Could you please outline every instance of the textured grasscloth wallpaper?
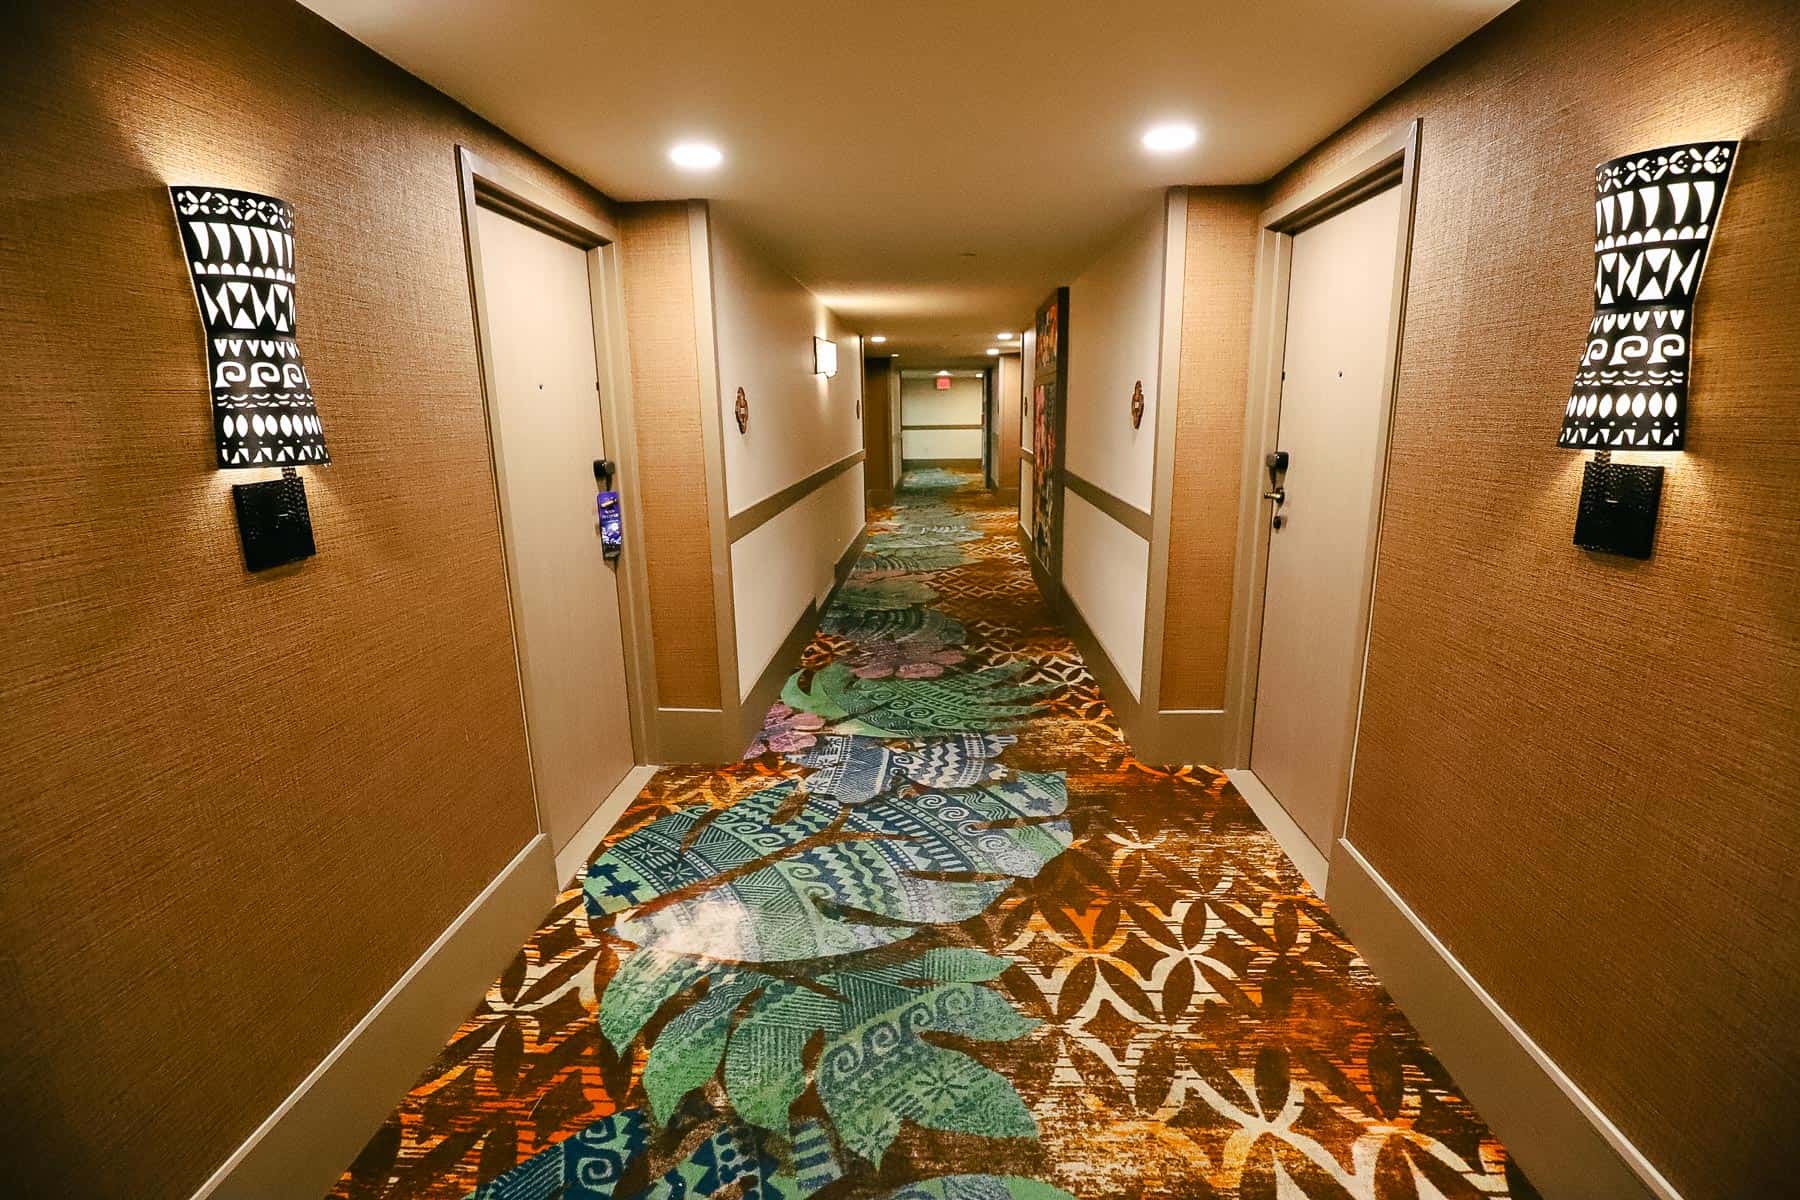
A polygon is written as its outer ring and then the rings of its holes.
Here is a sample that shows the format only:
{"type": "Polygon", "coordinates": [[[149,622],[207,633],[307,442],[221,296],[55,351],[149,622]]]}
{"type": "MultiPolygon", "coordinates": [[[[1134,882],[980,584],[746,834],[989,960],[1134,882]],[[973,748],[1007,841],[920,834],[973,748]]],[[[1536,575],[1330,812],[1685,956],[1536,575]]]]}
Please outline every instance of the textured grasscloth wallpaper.
{"type": "Polygon", "coordinates": [[[1216,709],[1224,706],[1248,370],[1259,195],[1252,188],[1189,188],[1176,423],[1160,708],[1165,709],[1216,709]]]}
{"type": "Polygon", "coordinates": [[[0,750],[5,788],[0,810],[0,1085],[11,1125],[8,1190],[23,1196],[184,1197],[261,1120],[531,836],[535,828],[472,326],[453,153],[459,140],[589,211],[606,201],[286,0],[160,2],[9,5],[0,25],[0,544],[0,750]],[[225,474],[213,470],[203,344],[164,186],[178,180],[277,193],[297,206],[300,333],[335,465],[306,472],[320,554],[303,565],[250,577],[241,568],[225,474]]]}
{"type": "Polygon", "coordinates": [[[646,550],[658,703],[665,707],[717,709],[722,701],[701,406],[712,398],[700,387],[689,211],[686,202],[621,205],[621,272],[627,321],[637,445],[641,512],[646,550]]]}
{"type": "Polygon", "coordinates": [[[1800,539],[1800,263],[1800,106],[1795,77],[1800,4],[1661,0],[1526,0],[1275,180],[1266,201],[1286,196],[1414,116],[1423,116],[1416,231],[1349,837],[1499,1000],[1691,1200],[1778,1194],[1789,1190],[1800,1073],[1800,539]],[[1554,444],[1591,309],[1592,166],[1633,149],[1716,136],[1747,138],[1696,309],[1698,336],[1689,448],[1669,466],[1654,557],[1646,562],[1586,554],[1570,546],[1582,456],[1554,444]]]}

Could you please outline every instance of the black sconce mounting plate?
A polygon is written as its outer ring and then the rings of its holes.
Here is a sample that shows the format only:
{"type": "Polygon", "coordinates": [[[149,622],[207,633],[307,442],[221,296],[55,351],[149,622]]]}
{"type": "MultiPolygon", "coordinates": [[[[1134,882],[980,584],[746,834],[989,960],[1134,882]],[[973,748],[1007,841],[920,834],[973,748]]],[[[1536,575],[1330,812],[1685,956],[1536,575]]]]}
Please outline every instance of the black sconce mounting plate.
{"type": "Polygon", "coordinates": [[[1574,542],[1580,548],[1643,559],[1651,557],[1664,468],[1657,466],[1615,463],[1602,458],[1585,463],[1574,542]]]}
{"type": "Polygon", "coordinates": [[[303,481],[295,474],[286,474],[277,479],[233,485],[232,494],[246,569],[255,572],[295,561],[315,554],[315,546],[303,481]]]}

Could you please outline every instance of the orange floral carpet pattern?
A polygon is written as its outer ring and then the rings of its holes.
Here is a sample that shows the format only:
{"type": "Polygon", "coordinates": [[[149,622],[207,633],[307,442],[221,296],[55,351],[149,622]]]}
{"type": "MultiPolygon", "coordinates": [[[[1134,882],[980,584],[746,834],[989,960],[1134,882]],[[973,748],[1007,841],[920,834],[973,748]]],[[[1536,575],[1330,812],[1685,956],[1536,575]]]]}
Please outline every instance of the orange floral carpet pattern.
{"type": "MultiPolygon", "coordinates": [[[[885,1152],[867,1152],[819,1096],[819,1037],[807,1044],[805,1090],[792,1105],[792,1137],[742,1133],[725,1073],[696,1077],[672,1114],[645,1087],[648,1054],[686,1016],[663,1009],[629,1040],[602,1034],[602,997],[636,947],[577,878],[479,1006],[337,1184],[337,1200],[542,1197],[883,1197],[951,1200],[1002,1197],[1468,1200],[1536,1195],[1265,829],[1218,771],[1144,764],[1131,755],[1095,680],[1031,581],[1012,515],[967,481],[932,471],[909,479],[894,511],[872,513],[876,538],[848,585],[879,598],[922,582],[931,608],[962,628],[960,647],[936,641],[871,669],[868,647],[838,632],[818,635],[786,695],[802,701],[832,663],[858,663],[866,673],[937,679],[998,667],[1032,711],[1007,725],[998,765],[1008,778],[1066,781],[1066,810],[1048,830],[1063,842],[1031,877],[1017,877],[978,915],[931,930],[932,941],[994,964],[965,988],[995,994],[1021,1018],[1005,1035],[925,1034],[939,1059],[954,1058],[1022,1100],[1028,1120],[1000,1136],[965,1117],[892,1121],[885,1152]],[[609,1171],[551,1177],[569,1148],[600,1130],[609,1171]]],[[[596,853],[601,859],[661,818],[698,809],[722,813],[791,780],[803,799],[807,752],[837,714],[779,704],[751,760],[726,766],[661,769],[596,853]]]]}

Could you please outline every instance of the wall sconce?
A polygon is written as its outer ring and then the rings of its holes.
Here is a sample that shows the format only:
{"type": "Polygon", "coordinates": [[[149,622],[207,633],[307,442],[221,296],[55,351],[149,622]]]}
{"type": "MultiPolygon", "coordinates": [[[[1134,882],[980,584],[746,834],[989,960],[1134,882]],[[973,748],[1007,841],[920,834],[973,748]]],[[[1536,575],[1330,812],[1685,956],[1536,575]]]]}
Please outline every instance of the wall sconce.
{"type": "Polygon", "coordinates": [[[1693,327],[1692,307],[1739,143],[1718,140],[1643,151],[1602,163],[1596,170],[1595,306],[1586,347],[1566,409],[1559,445],[1596,452],[1585,466],[1574,543],[1583,548],[1642,558],[1651,557],[1663,467],[1611,462],[1614,449],[1675,453],[1684,447],[1693,327]]]}
{"type": "Polygon", "coordinates": [[[837,344],[833,341],[815,336],[813,340],[814,354],[814,374],[830,378],[836,377],[838,366],[837,344]]]}
{"type": "Polygon", "coordinates": [[[233,486],[233,500],[246,567],[255,571],[310,556],[315,548],[299,465],[329,465],[329,454],[295,334],[295,270],[292,205],[276,198],[235,190],[176,186],[169,189],[206,340],[218,468],[230,470],[278,466],[282,478],[233,486]]]}

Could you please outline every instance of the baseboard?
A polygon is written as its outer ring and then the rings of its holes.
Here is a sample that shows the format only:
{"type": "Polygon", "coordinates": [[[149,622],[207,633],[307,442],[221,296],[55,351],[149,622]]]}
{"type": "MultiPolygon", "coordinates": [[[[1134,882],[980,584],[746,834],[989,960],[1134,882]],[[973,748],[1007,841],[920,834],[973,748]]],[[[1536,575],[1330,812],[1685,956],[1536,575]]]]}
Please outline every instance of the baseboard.
{"type": "Polygon", "coordinates": [[[1352,844],[1340,838],[1330,862],[1328,902],[1331,911],[1428,1044],[1540,1192],[1553,1200],[1681,1200],[1679,1193],[1568,1076],[1488,994],[1352,844]]]}
{"type": "Polygon", "coordinates": [[[1022,524],[1015,527],[1018,542],[1030,569],[1035,583],[1047,606],[1055,615],[1062,615],[1063,604],[1060,586],[1052,579],[1035,554],[1033,536],[1025,530],[1022,524]]]}
{"type": "Polygon", "coordinates": [[[1139,722],[1140,741],[1133,739],[1134,750],[1143,762],[1158,764],[1204,764],[1220,768],[1230,763],[1235,729],[1224,710],[1146,710],[1139,722]]]}
{"type": "Polygon", "coordinates": [[[654,761],[661,764],[672,764],[719,761],[720,748],[730,740],[727,730],[731,723],[725,710],[693,708],[657,708],[654,717],[656,726],[652,739],[654,761]]]}
{"type": "Polygon", "coordinates": [[[1329,864],[1327,858],[1311,841],[1278,801],[1248,768],[1224,770],[1224,774],[1317,895],[1325,897],[1329,878],[1329,864]]]}
{"type": "Polygon", "coordinates": [[[658,770],[657,766],[640,764],[631,768],[590,817],[555,856],[555,877],[560,888],[572,880],[577,872],[583,870],[601,843],[617,823],[620,817],[658,770]]]}
{"type": "Polygon", "coordinates": [[[549,840],[537,834],[465,909],[311,1073],[194,1194],[193,1200],[313,1200],[326,1193],[469,1014],[551,907],[558,887],[549,840]]]}
{"type": "Polygon", "coordinates": [[[1142,738],[1143,707],[1126,686],[1122,675],[1087,622],[1079,607],[1065,589],[1058,588],[1058,603],[1054,606],[1082,657],[1085,666],[1100,684],[1101,690],[1135,756],[1143,760],[1139,748],[1142,738]]]}

